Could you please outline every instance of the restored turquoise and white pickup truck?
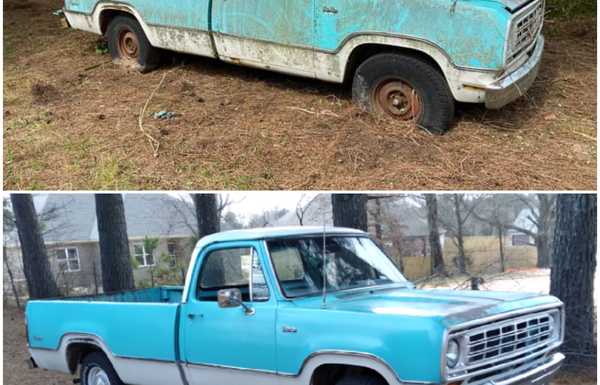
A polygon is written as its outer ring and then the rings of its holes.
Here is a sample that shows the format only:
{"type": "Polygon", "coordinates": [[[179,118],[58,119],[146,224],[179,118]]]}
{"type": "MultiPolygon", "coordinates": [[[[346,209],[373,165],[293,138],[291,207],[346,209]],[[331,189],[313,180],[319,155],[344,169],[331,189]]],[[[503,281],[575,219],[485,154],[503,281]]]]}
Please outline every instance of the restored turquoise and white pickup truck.
{"type": "Polygon", "coordinates": [[[404,278],[398,269],[367,234],[354,229],[299,227],[232,231],[211,235],[200,240],[194,251],[184,287],[165,287],[88,297],[29,301],[26,311],[31,366],[75,374],[79,369],[82,385],[238,385],[242,384],[321,385],[405,385],[409,384],[514,385],[547,385],[561,365],[564,357],[558,350],[563,340],[564,326],[563,304],[554,297],[535,294],[468,291],[418,290],[404,278]]]}
{"type": "Polygon", "coordinates": [[[402,120],[411,120],[434,133],[444,133],[454,117],[455,102],[485,103],[488,108],[499,109],[524,94],[536,79],[544,45],[542,30],[546,0],[204,0],[65,0],[64,13],[70,26],[106,36],[111,54],[116,62],[134,63],[141,70],[153,69],[159,62],[159,48],[210,57],[230,62],[339,83],[352,82],[354,100],[365,109],[402,120]]]}

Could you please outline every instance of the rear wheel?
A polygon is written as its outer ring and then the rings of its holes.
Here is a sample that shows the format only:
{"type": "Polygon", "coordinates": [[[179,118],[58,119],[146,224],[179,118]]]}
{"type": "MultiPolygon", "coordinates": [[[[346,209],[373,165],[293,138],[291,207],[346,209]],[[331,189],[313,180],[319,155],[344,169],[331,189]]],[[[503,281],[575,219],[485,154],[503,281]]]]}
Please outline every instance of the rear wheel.
{"type": "Polygon", "coordinates": [[[368,59],[359,66],[355,74],[353,84],[353,100],[362,107],[378,115],[386,115],[402,121],[413,121],[419,126],[435,134],[443,134],[448,130],[454,116],[455,101],[444,77],[438,70],[425,61],[414,57],[393,53],[384,53],[375,55],[368,59]]]}
{"type": "Polygon", "coordinates": [[[80,372],[81,382],[82,385],[124,385],[122,381],[119,378],[111,364],[104,354],[97,352],[89,354],[83,359],[80,372]]]}
{"type": "Polygon", "coordinates": [[[147,72],[157,67],[160,61],[160,51],[151,45],[139,23],[134,18],[123,16],[117,16],[109,24],[106,35],[108,42],[109,50],[114,61],[118,64],[128,65],[134,67],[142,72],[147,72]]]}

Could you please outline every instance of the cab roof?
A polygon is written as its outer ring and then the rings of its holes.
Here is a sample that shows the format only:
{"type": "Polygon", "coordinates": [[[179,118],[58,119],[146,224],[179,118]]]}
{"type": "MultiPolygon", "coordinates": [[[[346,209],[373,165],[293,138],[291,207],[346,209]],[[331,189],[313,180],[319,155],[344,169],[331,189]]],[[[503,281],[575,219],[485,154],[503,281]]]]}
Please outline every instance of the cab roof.
{"type": "Polygon", "coordinates": [[[292,226],[290,227],[271,227],[251,229],[224,231],[203,237],[199,242],[205,245],[213,243],[222,242],[250,240],[270,239],[275,238],[300,236],[315,235],[320,235],[325,231],[326,234],[348,235],[366,235],[368,234],[360,230],[340,227],[303,226],[292,226]]]}

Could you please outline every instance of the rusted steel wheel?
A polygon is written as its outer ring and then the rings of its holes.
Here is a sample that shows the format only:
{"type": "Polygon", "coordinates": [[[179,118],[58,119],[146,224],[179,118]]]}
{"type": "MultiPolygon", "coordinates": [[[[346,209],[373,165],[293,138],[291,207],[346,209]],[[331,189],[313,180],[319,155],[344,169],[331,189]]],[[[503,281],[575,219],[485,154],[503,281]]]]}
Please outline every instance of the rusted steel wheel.
{"type": "Polygon", "coordinates": [[[133,31],[129,31],[123,30],[120,34],[118,41],[118,46],[121,57],[125,59],[135,60],[137,61],[139,54],[140,49],[139,45],[139,41],[136,35],[133,31]]]}
{"type": "Polygon", "coordinates": [[[365,60],[358,68],[354,74],[352,90],[355,103],[367,110],[376,114],[390,116],[402,121],[413,121],[417,126],[435,134],[443,134],[449,130],[454,116],[455,101],[444,76],[439,69],[425,59],[400,53],[379,53],[365,60]]]}
{"type": "Polygon", "coordinates": [[[160,62],[160,51],[152,46],[148,40],[141,26],[133,17],[121,16],[116,16],[109,24],[106,34],[109,50],[113,59],[116,63],[134,67],[142,72],[147,72],[157,67],[160,62]]]}
{"type": "Polygon", "coordinates": [[[423,109],[421,99],[416,90],[405,81],[398,79],[392,79],[381,82],[378,86],[374,88],[371,96],[372,100],[371,102],[377,112],[383,114],[406,121],[411,120],[419,120],[423,109]]]}

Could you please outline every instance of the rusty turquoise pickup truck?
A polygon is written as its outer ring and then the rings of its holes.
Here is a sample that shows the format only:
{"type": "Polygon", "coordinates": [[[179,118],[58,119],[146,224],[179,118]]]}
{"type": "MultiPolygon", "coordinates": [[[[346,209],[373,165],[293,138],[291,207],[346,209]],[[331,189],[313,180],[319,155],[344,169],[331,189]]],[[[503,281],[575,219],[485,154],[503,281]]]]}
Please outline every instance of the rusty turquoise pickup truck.
{"type": "Polygon", "coordinates": [[[564,338],[564,306],[557,298],[540,294],[437,290],[419,290],[406,280],[396,266],[367,234],[357,230],[338,228],[297,227],[230,231],[207,236],[198,242],[192,256],[184,287],[163,287],[86,297],[28,301],[26,309],[27,329],[31,366],[79,375],[82,385],[301,385],[547,385],[561,366],[565,356],[558,351],[564,338]]]}
{"type": "Polygon", "coordinates": [[[525,94],[537,76],[544,48],[543,27],[546,0],[177,0],[66,0],[63,11],[70,27],[106,36],[114,62],[132,64],[144,71],[154,68],[159,63],[161,49],[205,56],[225,61],[338,83],[351,83],[354,102],[373,113],[413,122],[433,133],[442,134],[448,130],[453,120],[456,102],[483,103],[490,109],[499,109],[525,94]]]}

